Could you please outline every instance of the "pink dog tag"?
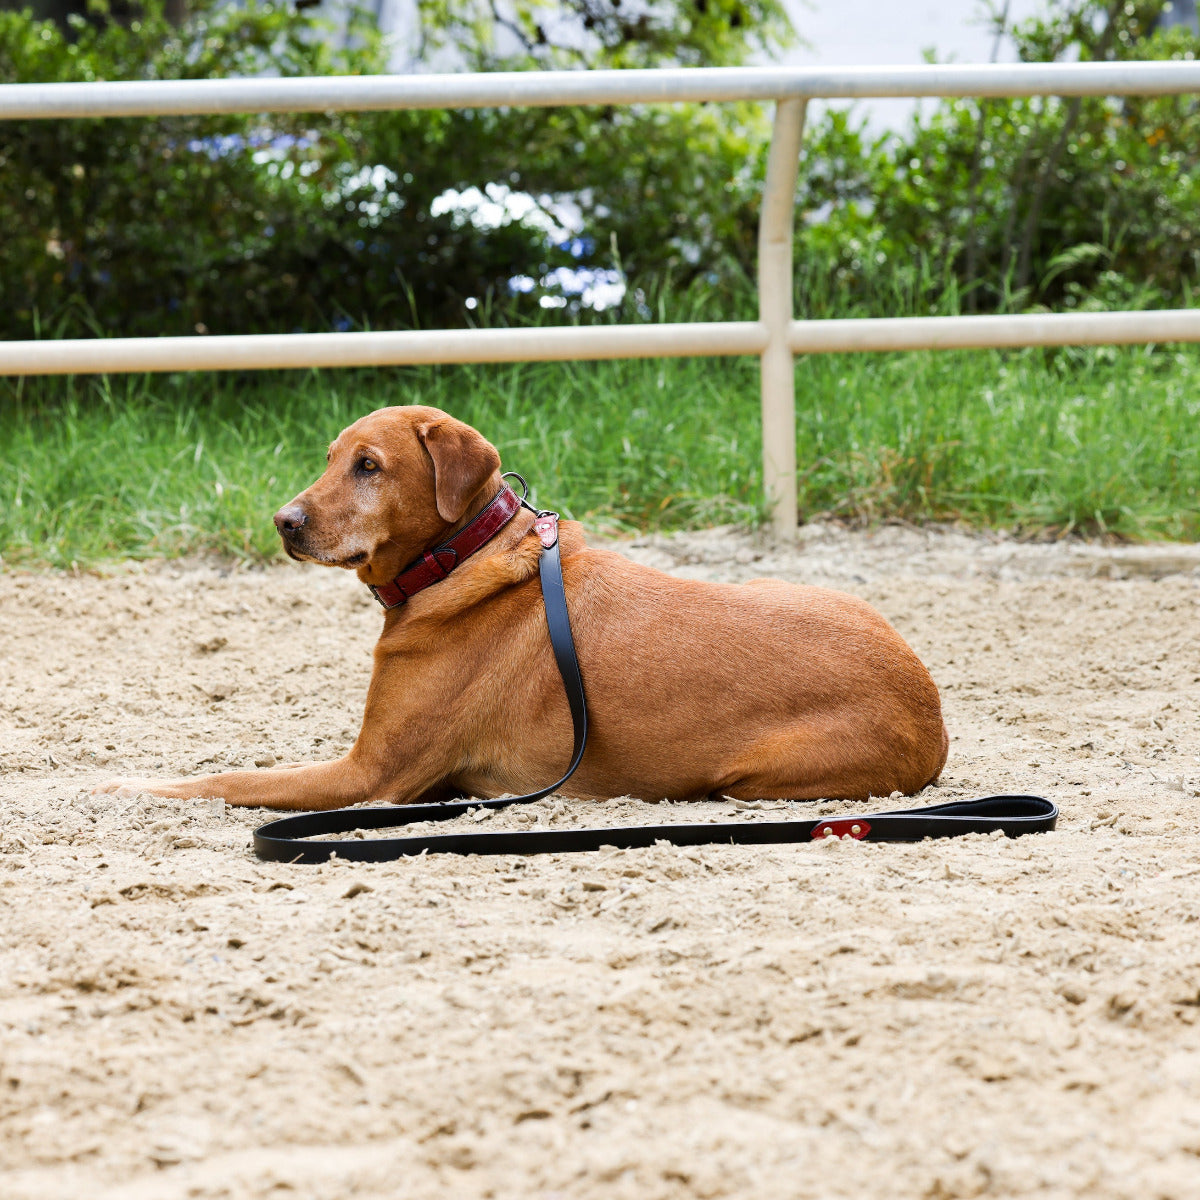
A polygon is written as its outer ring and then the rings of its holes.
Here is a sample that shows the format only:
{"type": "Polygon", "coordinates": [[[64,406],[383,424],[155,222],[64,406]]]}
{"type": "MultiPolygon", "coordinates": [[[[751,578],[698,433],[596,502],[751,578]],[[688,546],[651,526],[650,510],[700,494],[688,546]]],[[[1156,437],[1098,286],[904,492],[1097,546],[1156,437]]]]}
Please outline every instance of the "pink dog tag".
{"type": "Polygon", "coordinates": [[[548,549],[553,547],[558,539],[558,515],[553,513],[537,516],[534,526],[544,548],[548,549]]]}

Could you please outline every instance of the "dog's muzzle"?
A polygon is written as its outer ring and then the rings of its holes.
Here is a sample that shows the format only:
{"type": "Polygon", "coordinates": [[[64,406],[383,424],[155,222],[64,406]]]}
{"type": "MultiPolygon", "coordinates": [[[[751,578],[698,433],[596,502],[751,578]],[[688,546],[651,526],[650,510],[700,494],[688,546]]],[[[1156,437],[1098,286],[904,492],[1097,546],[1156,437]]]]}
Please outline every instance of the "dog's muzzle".
{"type": "Polygon", "coordinates": [[[274,523],[282,540],[285,552],[293,559],[297,558],[297,551],[303,552],[304,531],[307,525],[308,515],[301,505],[292,503],[283,507],[274,515],[274,523]]]}

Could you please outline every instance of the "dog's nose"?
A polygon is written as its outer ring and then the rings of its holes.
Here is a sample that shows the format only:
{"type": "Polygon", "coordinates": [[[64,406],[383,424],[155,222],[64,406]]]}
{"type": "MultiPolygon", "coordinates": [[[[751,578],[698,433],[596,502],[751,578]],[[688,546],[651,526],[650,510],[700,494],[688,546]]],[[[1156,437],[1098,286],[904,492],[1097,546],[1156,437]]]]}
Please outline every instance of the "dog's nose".
{"type": "Polygon", "coordinates": [[[275,514],[274,522],[281,535],[294,532],[305,524],[307,520],[307,515],[304,509],[298,504],[291,504],[282,508],[275,514]]]}

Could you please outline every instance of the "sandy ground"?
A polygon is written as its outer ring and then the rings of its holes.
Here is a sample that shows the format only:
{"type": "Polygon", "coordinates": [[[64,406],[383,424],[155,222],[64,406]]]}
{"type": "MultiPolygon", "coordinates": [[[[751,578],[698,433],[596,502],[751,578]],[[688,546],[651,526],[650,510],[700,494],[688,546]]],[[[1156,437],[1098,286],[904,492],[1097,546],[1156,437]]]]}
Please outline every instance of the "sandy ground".
{"type": "MultiPolygon", "coordinates": [[[[729,531],[639,541],[628,553],[682,574],[735,580],[764,574],[843,587],[876,603],[919,651],[941,686],[953,743],[946,775],[925,799],[1035,790],[1062,804],[1060,830],[1037,838],[898,845],[670,848],[526,859],[429,858],[376,866],[259,864],[247,848],[260,814],[204,803],[90,798],[87,787],[111,775],[181,774],[338,754],[353,739],[380,614],[351,577],[309,566],[235,571],[204,565],[114,569],[108,576],[0,573],[0,1195],[9,1200],[289,1197],[752,1198],[821,1197],[1200,1197],[1200,662],[1200,553],[1194,548],[1045,547],[892,526],[867,534],[817,526],[786,554],[729,531]]],[[[555,799],[538,805],[539,822],[685,819],[688,806],[574,805],[555,799]]],[[[772,819],[775,810],[741,809],[740,819],[772,819]]]]}

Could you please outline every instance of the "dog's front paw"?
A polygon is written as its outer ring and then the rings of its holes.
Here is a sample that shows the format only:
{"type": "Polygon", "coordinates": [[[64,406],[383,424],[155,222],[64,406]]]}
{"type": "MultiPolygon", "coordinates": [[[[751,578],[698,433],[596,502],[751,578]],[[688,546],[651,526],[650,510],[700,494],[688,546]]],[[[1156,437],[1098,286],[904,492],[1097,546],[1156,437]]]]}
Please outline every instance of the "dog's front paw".
{"type": "Polygon", "coordinates": [[[156,794],[161,784],[156,785],[155,781],[121,778],[106,781],[91,789],[91,796],[110,795],[120,798],[132,798],[140,794],[156,794]]]}

